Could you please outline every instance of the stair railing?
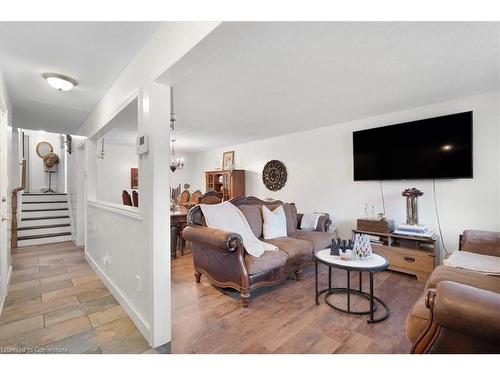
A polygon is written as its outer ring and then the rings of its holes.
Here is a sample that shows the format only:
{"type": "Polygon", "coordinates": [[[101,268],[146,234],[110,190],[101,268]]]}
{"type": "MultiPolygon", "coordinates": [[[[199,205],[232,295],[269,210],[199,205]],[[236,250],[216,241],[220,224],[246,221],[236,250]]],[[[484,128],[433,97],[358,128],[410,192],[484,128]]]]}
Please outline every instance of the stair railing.
{"type": "Polygon", "coordinates": [[[18,199],[18,193],[24,190],[26,186],[26,160],[24,160],[20,163],[21,167],[21,187],[16,188],[12,191],[11,200],[11,208],[12,218],[11,224],[12,222],[11,229],[11,248],[17,248],[17,221],[18,199]]]}

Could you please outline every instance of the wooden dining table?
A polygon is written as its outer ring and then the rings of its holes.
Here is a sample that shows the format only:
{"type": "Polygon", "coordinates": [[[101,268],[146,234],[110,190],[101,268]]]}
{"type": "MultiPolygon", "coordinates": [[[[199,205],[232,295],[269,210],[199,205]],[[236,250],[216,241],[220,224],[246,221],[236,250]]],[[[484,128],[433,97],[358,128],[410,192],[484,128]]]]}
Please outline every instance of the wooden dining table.
{"type": "Polygon", "coordinates": [[[185,244],[184,240],[180,237],[182,230],[187,224],[187,214],[189,210],[185,207],[181,205],[177,211],[171,211],[170,219],[171,233],[171,256],[174,260],[177,256],[177,249],[180,245],[181,254],[183,255],[184,248],[185,244]]]}

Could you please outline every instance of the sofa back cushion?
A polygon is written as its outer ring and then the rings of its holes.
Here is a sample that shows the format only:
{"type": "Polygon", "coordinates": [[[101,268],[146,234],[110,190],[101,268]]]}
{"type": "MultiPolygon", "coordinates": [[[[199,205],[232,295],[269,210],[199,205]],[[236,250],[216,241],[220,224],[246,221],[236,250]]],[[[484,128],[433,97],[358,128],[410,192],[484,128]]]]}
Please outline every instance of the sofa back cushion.
{"type": "Polygon", "coordinates": [[[242,212],[246,219],[249,224],[252,231],[257,238],[259,238],[262,236],[263,222],[261,206],[257,205],[242,205],[238,207],[242,212]]]}
{"type": "Polygon", "coordinates": [[[252,202],[249,204],[242,204],[239,202],[235,202],[246,218],[253,232],[258,238],[262,238],[262,229],[263,225],[262,210],[263,203],[271,210],[272,211],[281,206],[283,206],[286,218],[287,234],[297,231],[298,224],[297,211],[295,204],[291,203],[287,203],[262,202],[262,203],[252,202]]]}
{"type": "MultiPolygon", "coordinates": [[[[287,228],[288,234],[292,233],[296,231],[297,231],[298,226],[298,222],[297,211],[295,204],[290,204],[286,203],[286,205],[288,205],[290,209],[290,217],[289,221],[287,216],[287,228]]],[[[286,214],[286,210],[285,208],[285,212],[286,214]]]]}

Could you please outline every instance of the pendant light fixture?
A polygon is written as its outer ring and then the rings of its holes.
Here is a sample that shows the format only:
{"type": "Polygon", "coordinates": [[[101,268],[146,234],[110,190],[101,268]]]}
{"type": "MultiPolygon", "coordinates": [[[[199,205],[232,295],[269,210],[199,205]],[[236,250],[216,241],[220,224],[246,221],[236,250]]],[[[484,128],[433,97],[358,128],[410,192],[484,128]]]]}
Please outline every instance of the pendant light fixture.
{"type": "Polygon", "coordinates": [[[170,168],[173,173],[177,170],[182,170],[184,166],[184,159],[176,156],[175,149],[176,136],[175,135],[175,127],[176,117],[174,111],[174,105],[173,86],[170,86],[170,125],[171,135],[170,139],[171,143],[171,149],[170,168]]]}
{"type": "Polygon", "coordinates": [[[101,149],[96,156],[99,159],[103,160],[105,156],[104,145],[104,136],[101,140],[101,149]]]}

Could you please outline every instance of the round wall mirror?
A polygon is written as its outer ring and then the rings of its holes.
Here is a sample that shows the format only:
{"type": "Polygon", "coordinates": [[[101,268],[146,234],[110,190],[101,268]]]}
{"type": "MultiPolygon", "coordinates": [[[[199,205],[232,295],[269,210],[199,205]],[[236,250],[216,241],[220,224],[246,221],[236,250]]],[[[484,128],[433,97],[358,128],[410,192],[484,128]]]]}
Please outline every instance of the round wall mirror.
{"type": "Polygon", "coordinates": [[[39,157],[43,159],[45,157],[44,156],[53,151],[53,148],[51,144],[47,142],[43,141],[44,142],[39,142],[36,147],[36,152],[39,157]]]}

